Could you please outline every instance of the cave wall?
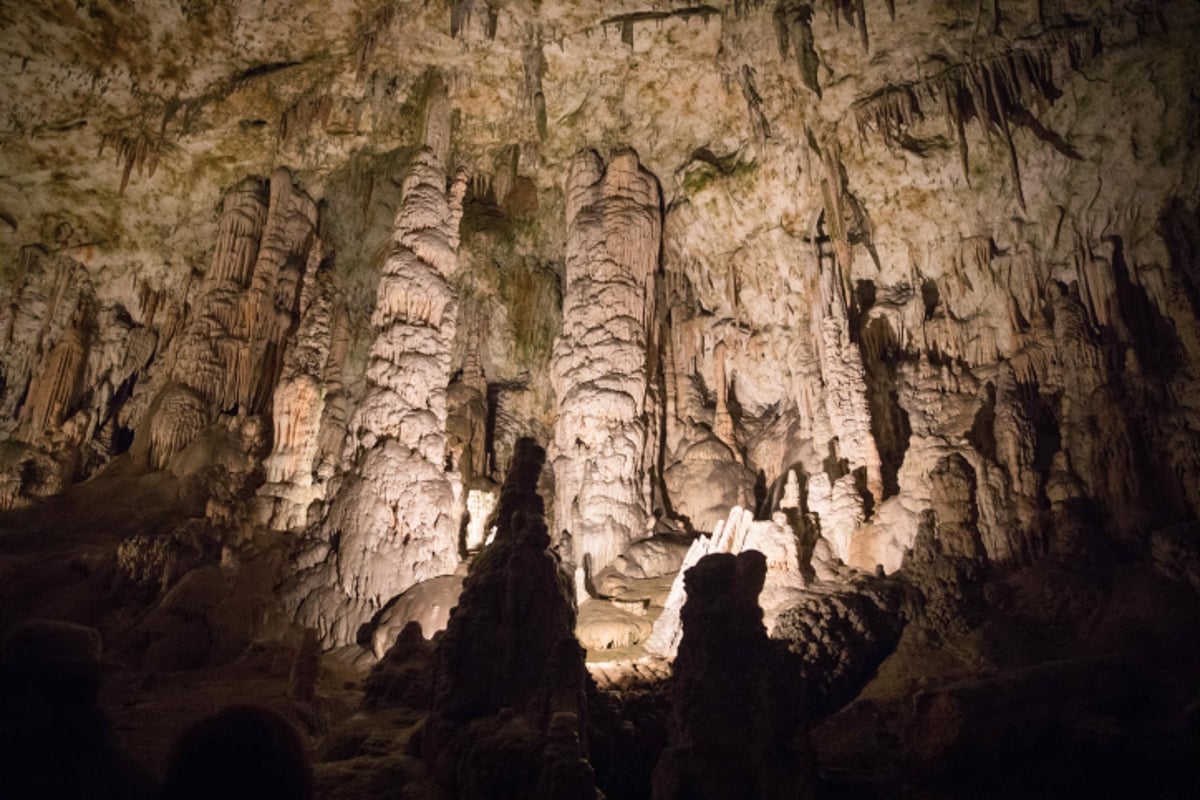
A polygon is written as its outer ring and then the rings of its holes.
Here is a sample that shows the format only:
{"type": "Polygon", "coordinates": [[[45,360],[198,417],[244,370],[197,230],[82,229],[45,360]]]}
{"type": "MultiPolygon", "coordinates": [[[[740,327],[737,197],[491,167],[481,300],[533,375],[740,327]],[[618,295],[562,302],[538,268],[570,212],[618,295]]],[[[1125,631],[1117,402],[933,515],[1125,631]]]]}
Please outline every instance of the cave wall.
{"type": "Polygon", "coordinates": [[[948,3],[733,2],[726,5],[519,2],[493,3],[183,4],[161,1],[128,8],[35,6],[5,13],[7,115],[0,159],[0,263],[7,300],[0,307],[0,504],[11,509],[54,494],[119,460],[172,473],[205,519],[245,540],[275,529],[295,543],[283,580],[289,609],[331,644],[352,642],[387,604],[422,580],[453,572],[464,554],[468,493],[482,518],[519,436],[552,443],[554,538],[570,564],[600,568],[657,527],[709,532],[737,504],[768,514],[790,469],[804,479],[801,504],[835,557],[861,568],[896,570],[936,495],[935,466],[972,472],[980,546],[995,563],[1024,563],[1064,544],[1081,513],[1131,543],[1200,509],[1200,245],[1196,73],[1200,11],[1189,2],[994,3],[987,9],[948,3]],[[584,287],[606,278],[619,298],[584,287]],[[579,399],[588,382],[612,396],[579,399]]]}

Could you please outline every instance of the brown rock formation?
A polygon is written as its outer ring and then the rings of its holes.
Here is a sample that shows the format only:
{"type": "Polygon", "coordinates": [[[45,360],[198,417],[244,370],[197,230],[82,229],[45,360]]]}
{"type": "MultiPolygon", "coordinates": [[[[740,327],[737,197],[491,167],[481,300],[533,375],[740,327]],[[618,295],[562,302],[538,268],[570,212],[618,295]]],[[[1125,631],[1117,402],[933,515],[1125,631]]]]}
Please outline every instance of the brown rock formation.
{"type": "Polygon", "coordinates": [[[436,652],[433,708],[421,745],[436,781],[452,796],[464,798],[592,798],[595,791],[587,756],[584,653],[573,635],[575,616],[572,583],[548,548],[550,541],[544,520],[544,504],[535,489],[546,455],[531,439],[518,440],[496,515],[497,536],[472,563],[461,597],[436,652]]]}
{"type": "Polygon", "coordinates": [[[725,553],[708,555],[685,573],[688,598],[682,613],[684,631],[672,678],[672,714],[667,747],[654,773],[654,797],[658,800],[673,798],[789,798],[810,796],[814,778],[806,748],[799,686],[784,647],[767,639],[757,598],[767,572],[765,557],[754,550],[736,556],[725,553]]]}

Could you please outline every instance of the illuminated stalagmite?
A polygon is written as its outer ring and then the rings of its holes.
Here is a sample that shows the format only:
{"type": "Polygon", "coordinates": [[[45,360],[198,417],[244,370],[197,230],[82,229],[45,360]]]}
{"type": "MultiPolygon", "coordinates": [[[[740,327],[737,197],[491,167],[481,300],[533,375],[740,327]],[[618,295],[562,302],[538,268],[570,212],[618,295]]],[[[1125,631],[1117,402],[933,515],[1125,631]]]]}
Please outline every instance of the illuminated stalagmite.
{"type": "Polygon", "coordinates": [[[149,409],[149,434],[138,447],[153,467],[163,468],[222,411],[256,415],[269,412],[286,345],[296,326],[300,288],[315,233],[318,212],[315,202],[295,184],[287,169],[277,169],[268,182],[248,177],[226,196],[216,247],[188,325],[173,349],[166,386],[159,390],[149,409]]]}
{"type": "Polygon", "coordinates": [[[570,534],[575,567],[592,576],[618,556],[630,542],[645,536],[650,518],[651,491],[647,472],[654,462],[655,443],[651,438],[649,352],[657,337],[653,331],[655,286],[661,232],[660,195],[657,180],[641,167],[633,151],[618,152],[605,167],[598,155],[589,150],[574,157],[566,187],[568,235],[562,333],[555,343],[551,372],[559,410],[555,431],[556,532],[570,534]]]}
{"type": "Polygon", "coordinates": [[[275,389],[272,407],[274,430],[272,452],[264,462],[266,484],[260,491],[271,527],[284,530],[304,527],[309,504],[324,498],[324,486],[315,473],[322,443],[321,428],[326,409],[326,396],[332,383],[329,379],[336,302],[329,272],[318,272],[321,249],[319,242],[312,249],[300,299],[300,321],[294,340],[285,355],[279,381],[275,389]]]}
{"type": "Polygon", "coordinates": [[[416,153],[405,176],[390,251],[383,264],[370,325],[375,336],[368,355],[366,393],[353,418],[346,457],[354,466],[333,499],[322,527],[323,538],[310,553],[316,562],[289,590],[300,620],[318,630],[325,643],[342,644],[353,641],[360,625],[370,620],[387,602],[422,580],[452,573],[458,562],[458,537],[463,501],[459,476],[446,468],[446,392],[451,376],[451,348],[456,329],[457,299],[450,281],[457,268],[457,251],[466,177],[460,173],[446,189],[450,110],[444,94],[434,91],[427,112],[424,146],[416,153]]]}

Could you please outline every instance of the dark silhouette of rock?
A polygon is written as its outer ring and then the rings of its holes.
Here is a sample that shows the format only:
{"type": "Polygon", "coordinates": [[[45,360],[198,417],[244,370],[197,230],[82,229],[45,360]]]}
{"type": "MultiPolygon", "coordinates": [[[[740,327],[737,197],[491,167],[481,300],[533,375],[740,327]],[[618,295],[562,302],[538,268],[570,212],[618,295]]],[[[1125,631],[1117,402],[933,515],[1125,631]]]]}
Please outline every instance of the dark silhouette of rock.
{"type": "Polygon", "coordinates": [[[864,577],[839,591],[811,592],[798,604],[780,614],[773,632],[774,638],[788,642],[789,649],[799,657],[800,674],[806,698],[806,710],[811,715],[822,715],[835,710],[850,700],[874,674],[877,667],[895,648],[904,627],[901,607],[905,592],[900,581],[864,577]]]}
{"type": "Polygon", "coordinates": [[[154,797],[154,781],[120,745],[97,701],[105,672],[100,633],[93,628],[59,621],[37,620],[24,623],[11,631],[0,652],[0,799],[5,800],[52,800],[71,798],[93,798],[97,800],[136,800],[154,797]]]}
{"type": "Polygon", "coordinates": [[[298,731],[286,719],[267,709],[254,706],[232,706],[193,725],[182,734],[173,751],[162,791],[162,800],[210,800],[216,798],[255,800],[310,800],[314,795],[312,771],[307,749],[298,731]]]}
{"type": "Polygon", "coordinates": [[[935,513],[927,510],[923,514],[912,548],[905,555],[901,576],[916,590],[905,595],[908,601],[905,615],[925,629],[928,634],[943,637],[964,634],[979,623],[986,609],[982,588],[988,573],[987,563],[981,559],[955,554],[954,539],[945,538],[945,530],[937,524],[935,513]]]}
{"type": "Polygon", "coordinates": [[[803,730],[803,689],[795,656],[787,652],[785,643],[768,640],[757,599],[766,577],[766,558],[755,550],[738,554],[708,554],[685,574],[687,600],[682,610],[683,636],[674,667],[668,745],[654,772],[654,800],[699,800],[801,798],[811,796],[813,771],[803,730]]]}
{"type": "Polygon", "coordinates": [[[423,736],[422,749],[435,781],[452,797],[497,800],[501,798],[594,799],[594,778],[586,757],[586,674],[584,652],[574,637],[575,612],[569,579],[548,549],[550,541],[544,520],[544,504],[536,489],[546,452],[530,439],[519,439],[502,491],[495,520],[496,539],[479,554],[464,582],[462,595],[436,650],[434,705],[423,736]]]}
{"type": "Polygon", "coordinates": [[[597,689],[589,694],[589,734],[590,760],[595,769],[598,788],[609,798],[627,800],[650,800],[653,771],[666,743],[667,727],[670,714],[669,681],[662,680],[606,690],[597,689]]]}
{"type": "Polygon", "coordinates": [[[320,674],[320,644],[316,631],[311,628],[306,628],[292,664],[289,679],[288,693],[291,698],[301,702],[312,703],[315,698],[317,684],[320,674]]]}
{"type": "Polygon", "coordinates": [[[373,667],[364,684],[364,705],[369,708],[395,706],[416,709],[428,709],[432,698],[432,672],[435,649],[433,643],[425,639],[419,622],[411,621],[401,631],[393,645],[379,662],[373,667]]]}

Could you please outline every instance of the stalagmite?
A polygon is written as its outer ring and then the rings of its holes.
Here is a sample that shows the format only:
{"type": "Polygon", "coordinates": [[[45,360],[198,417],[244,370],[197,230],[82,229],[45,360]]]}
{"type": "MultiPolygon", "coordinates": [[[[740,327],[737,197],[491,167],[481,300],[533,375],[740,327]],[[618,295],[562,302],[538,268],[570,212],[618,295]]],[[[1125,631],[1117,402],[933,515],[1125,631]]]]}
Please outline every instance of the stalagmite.
{"type": "Polygon", "coordinates": [[[655,800],[710,799],[738,797],[807,799],[813,796],[806,737],[797,735],[802,729],[801,685],[795,679],[799,660],[786,653],[784,644],[768,639],[758,598],[769,569],[759,552],[711,554],[690,569],[686,577],[687,601],[681,612],[683,631],[671,687],[672,707],[666,746],[652,776],[655,800]]]}
{"type": "Polygon", "coordinates": [[[651,511],[647,469],[654,463],[655,446],[648,423],[649,349],[656,336],[652,326],[661,231],[660,194],[656,179],[640,167],[636,153],[622,150],[606,166],[593,151],[576,155],[566,185],[568,235],[562,333],[553,347],[552,378],[559,409],[555,430],[554,472],[556,485],[555,532],[570,534],[575,568],[593,576],[646,531],[651,511]]]}
{"type": "Polygon", "coordinates": [[[23,283],[0,312],[0,372],[3,378],[3,393],[0,404],[4,428],[12,427],[22,415],[28,415],[32,412],[23,406],[30,391],[34,374],[44,372],[44,365],[38,365],[42,354],[48,355],[79,319],[80,306],[90,293],[90,284],[84,271],[68,259],[51,256],[38,248],[26,248],[22,253],[23,283]]]}
{"type": "Polygon", "coordinates": [[[479,357],[478,332],[473,330],[469,337],[461,376],[449,386],[447,401],[447,417],[448,450],[454,468],[458,470],[464,486],[471,487],[473,482],[488,483],[487,421],[488,413],[488,385],[479,357]]]}
{"type": "Polygon", "coordinates": [[[453,572],[459,558],[458,538],[464,500],[458,473],[447,470],[446,395],[451,375],[451,349],[456,327],[457,300],[450,281],[458,265],[459,225],[467,180],[462,172],[445,188],[450,106],[443,94],[434,94],[427,110],[424,146],[416,153],[403,181],[390,251],[382,266],[371,323],[375,335],[368,356],[366,393],[350,425],[354,435],[347,455],[356,465],[333,499],[321,530],[330,552],[311,572],[299,575],[287,593],[304,625],[314,627],[327,645],[352,642],[358,630],[390,600],[418,582],[453,572]]]}
{"type": "Polygon", "coordinates": [[[322,250],[318,242],[311,251],[300,303],[300,321],[295,337],[284,358],[280,379],[276,385],[272,406],[274,429],[272,452],[264,462],[265,483],[258,493],[269,501],[269,526],[283,530],[304,526],[307,522],[306,513],[311,503],[324,498],[324,484],[315,476],[321,441],[321,427],[325,414],[327,385],[325,381],[332,342],[333,290],[329,271],[318,271],[322,250]]]}
{"type": "Polygon", "coordinates": [[[317,223],[317,207],[309,196],[295,187],[290,173],[281,167],[272,174],[270,182],[270,199],[257,259],[253,269],[245,299],[242,335],[248,343],[233,374],[234,386],[226,390],[225,405],[235,401],[242,408],[254,414],[269,410],[271,396],[281,368],[285,341],[296,326],[301,279],[307,266],[317,223]]]}
{"type": "Polygon", "coordinates": [[[798,478],[795,470],[788,470],[784,493],[779,505],[781,509],[799,509],[801,506],[800,490],[798,478]]]}
{"type": "Polygon", "coordinates": [[[65,419],[70,406],[75,397],[87,354],[87,343],[83,331],[74,326],[58,342],[30,384],[29,397],[23,411],[28,432],[31,437],[39,436],[49,429],[58,427],[65,419]]]}
{"type": "Polygon", "coordinates": [[[769,632],[778,616],[794,598],[791,590],[803,588],[804,581],[800,573],[799,550],[795,534],[783,513],[778,513],[770,520],[754,520],[753,511],[734,506],[730,511],[727,520],[719,523],[711,535],[703,535],[693,541],[673,582],[661,613],[645,646],[650,653],[674,657],[683,633],[680,613],[686,599],[685,574],[705,556],[716,553],[738,554],[755,549],[764,556],[767,569],[763,599],[764,619],[769,632]]]}
{"type": "Polygon", "coordinates": [[[818,253],[819,281],[819,305],[814,302],[813,335],[817,342],[826,411],[835,435],[840,455],[848,459],[850,471],[865,470],[865,488],[875,503],[883,498],[881,462],[876,443],[871,433],[871,421],[861,352],[851,344],[846,277],[853,265],[850,227],[857,208],[847,189],[844,169],[835,146],[822,153],[825,175],[822,184],[826,221],[834,247],[832,255],[818,253]]]}

